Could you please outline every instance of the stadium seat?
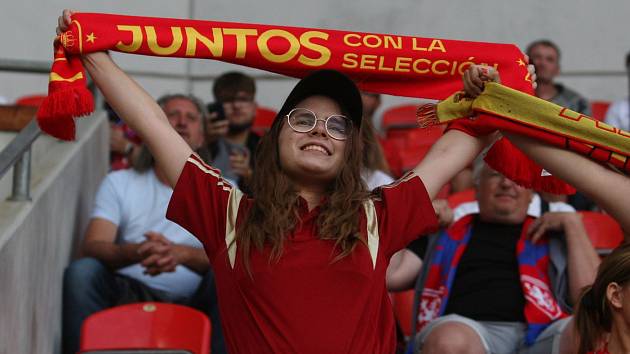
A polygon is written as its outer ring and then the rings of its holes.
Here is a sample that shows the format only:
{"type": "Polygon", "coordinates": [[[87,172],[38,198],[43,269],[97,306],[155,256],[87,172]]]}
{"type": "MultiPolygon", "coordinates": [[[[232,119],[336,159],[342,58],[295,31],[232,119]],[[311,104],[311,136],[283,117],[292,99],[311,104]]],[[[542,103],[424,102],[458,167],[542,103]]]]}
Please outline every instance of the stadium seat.
{"type": "Polygon", "coordinates": [[[606,101],[591,101],[591,110],[592,118],[593,118],[599,121],[604,121],[607,110],[611,103],[612,102],[606,101]]]}
{"type": "Polygon", "coordinates": [[[391,293],[392,297],[392,303],[394,311],[395,317],[401,328],[406,338],[408,338],[411,334],[411,325],[413,316],[413,312],[414,290],[406,290],[408,291],[397,292],[391,293]]]}
{"type": "Polygon", "coordinates": [[[277,114],[277,112],[272,109],[263,107],[258,107],[256,111],[256,115],[252,127],[252,131],[261,136],[265,134],[270,128],[277,114]]]}
{"type": "Polygon", "coordinates": [[[394,148],[397,152],[400,158],[401,169],[403,173],[415,167],[424,157],[432,146],[443,134],[443,127],[439,126],[438,127],[401,129],[388,130],[386,134],[386,144],[394,148]]]}
{"type": "Polygon", "coordinates": [[[447,201],[450,208],[454,209],[458,206],[463,203],[474,201],[476,200],[476,192],[474,188],[463,190],[463,191],[452,194],[447,197],[447,201]]]}
{"type": "Polygon", "coordinates": [[[382,130],[387,131],[391,129],[402,129],[413,128],[417,127],[416,113],[419,106],[419,104],[416,105],[412,104],[406,104],[392,107],[384,111],[382,118],[381,126],[382,130]]]}
{"type": "Polygon", "coordinates": [[[42,103],[46,96],[45,94],[33,94],[35,95],[30,95],[21,97],[16,100],[15,104],[19,106],[28,106],[39,107],[42,103]]]}
{"type": "Polygon", "coordinates": [[[416,112],[420,103],[395,106],[388,109],[384,112],[381,124],[382,129],[385,131],[385,138],[381,141],[386,158],[393,174],[397,177],[416,166],[424,157],[431,147],[443,134],[444,126],[438,126],[426,128],[418,128],[416,118],[416,112]]]}
{"type": "Polygon", "coordinates": [[[622,230],[617,221],[607,214],[595,212],[583,211],[578,212],[582,215],[582,220],[591,241],[600,256],[604,256],[610,253],[615,248],[621,244],[624,240],[624,235],[622,230]]]}
{"type": "Polygon", "coordinates": [[[204,313],[188,307],[174,304],[145,302],[119,306],[101,311],[92,315],[85,320],[81,332],[80,354],[135,353],[205,354],[209,353],[211,328],[210,322],[204,313]]]}

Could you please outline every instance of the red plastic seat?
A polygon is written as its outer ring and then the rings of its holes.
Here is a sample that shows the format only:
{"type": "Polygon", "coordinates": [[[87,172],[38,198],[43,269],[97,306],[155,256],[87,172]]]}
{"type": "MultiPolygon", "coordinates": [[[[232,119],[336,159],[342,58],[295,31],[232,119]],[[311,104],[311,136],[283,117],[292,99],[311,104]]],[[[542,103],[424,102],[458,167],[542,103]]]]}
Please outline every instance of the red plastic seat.
{"type": "Polygon", "coordinates": [[[421,128],[405,129],[398,129],[388,130],[384,145],[388,145],[394,149],[399,158],[402,172],[410,170],[420,163],[431,147],[443,134],[443,127],[439,126],[422,129],[421,128]]]}
{"type": "Polygon", "coordinates": [[[21,106],[28,106],[39,107],[42,103],[46,96],[45,94],[36,94],[34,95],[30,95],[21,97],[16,100],[15,104],[21,106]]]}
{"type": "Polygon", "coordinates": [[[417,121],[416,116],[417,110],[420,104],[415,105],[413,104],[407,104],[392,107],[384,111],[382,118],[381,126],[384,131],[392,129],[399,129],[412,128],[417,127],[417,121]]]}
{"type": "Polygon", "coordinates": [[[401,177],[403,173],[402,162],[399,152],[399,147],[392,141],[384,139],[379,139],[383,152],[391,173],[393,177],[397,179],[401,177]]]}
{"type": "Polygon", "coordinates": [[[447,201],[450,208],[454,209],[458,206],[463,203],[474,201],[476,200],[476,190],[473,188],[465,190],[450,195],[447,197],[447,201]]]}
{"type": "Polygon", "coordinates": [[[591,110],[592,118],[593,118],[599,121],[604,121],[607,111],[611,103],[612,102],[606,101],[591,101],[591,110]]]}
{"type": "Polygon", "coordinates": [[[256,116],[252,126],[252,130],[257,134],[262,136],[269,130],[277,114],[275,110],[269,108],[263,107],[258,107],[256,111],[256,116]]]}
{"type": "Polygon", "coordinates": [[[624,235],[622,229],[615,219],[606,214],[595,212],[581,211],[583,223],[590,239],[598,253],[602,256],[609,254],[612,250],[620,245],[624,240],[624,235]]]}
{"type": "Polygon", "coordinates": [[[101,311],[90,316],[83,323],[81,333],[80,353],[104,351],[108,352],[138,350],[174,350],[188,352],[195,354],[209,354],[211,329],[210,322],[205,314],[189,307],[171,304],[146,302],[119,306],[101,311]]]}
{"type": "Polygon", "coordinates": [[[390,293],[392,297],[392,303],[394,311],[395,317],[401,328],[404,334],[407,339],[411,334],[411,325],[413,318],[413,312],[414,290],[408,290],[406,291],[390,293]]]}

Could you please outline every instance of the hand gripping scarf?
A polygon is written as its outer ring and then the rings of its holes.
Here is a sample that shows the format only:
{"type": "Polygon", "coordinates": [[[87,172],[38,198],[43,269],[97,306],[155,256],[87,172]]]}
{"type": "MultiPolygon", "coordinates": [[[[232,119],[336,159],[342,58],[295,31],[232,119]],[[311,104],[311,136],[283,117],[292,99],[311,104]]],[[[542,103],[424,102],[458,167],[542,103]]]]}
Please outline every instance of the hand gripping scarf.
{"type": "MultiPolygon", "coordinates": [[[[627,175],[630,171],[628,160],[630,156],[630,133],[552,103],[495,83],[488,83],[480,96],[473,100],[463,97],[462,93],[457,93],[436,105],[425,105],[419,109],[418,119],[421,126],[453,122],[451,128],[461,130],[474,136],[485,135],[497,129],[531,137],[549,144],[579,153],[627,175]],[[474,115],[473,119],[458,119],[465,117],[469,118],[474,115]]],[[[572,188],[551,176],[545,176],[545,171],[528,159],[505,138],[496,143],[486,157],[486,161],[489,165],[517,183],[533,189],[559,193],[570,193],[572,188]],[[505,156],[515,156],[507,160],[505,156]]]]}
{"type": "MultiPolygon", "coordinates": [[[[522,233],[517,243],[516,254],[520,276],[521,287],[525,299],[524,316],[527,323],[525,341],[526,345],[532,345],[540,333],[554,321],[568,316],[562,311],[551,290],[550,281],[547,271],[549,262],[548,240],[544,237],[534,245],[525,233],[533,219],[528,217],[523,226],[522,233]]],[[[417,318],[420,329],[434,319],[444,314],[459,262],[471,237],[474,215],[470,215],[461,219],[438,236],[435,252],[429,264],[429,273],[421,297],[417,318]]]]}
{"type": "Polygon", "coordinates": [[[471,64],[488,64],[501,72],[505,84],[526,92],[532,92],[531,85],[523,55],[515,45],[457,41],[440,39],[331,30],[181,19],[156,18],[88,13],[79,13],[72,16],[70,29],[55,40],[54,62],[51,71],[48,97],[38,112],[38,119],[41,129],[56,137],[67,140],[74,139],[74,118],[93,112],[93,99],[86,87],[86,77],[79,54],[109,50],[133,54],[172,57],[213,59],[260,69],[298,78],[318,69],[334,69],[349,75],[362,90],[395,95],[432,99],[443,99],[462,87],[461,76],[471,64]]]}

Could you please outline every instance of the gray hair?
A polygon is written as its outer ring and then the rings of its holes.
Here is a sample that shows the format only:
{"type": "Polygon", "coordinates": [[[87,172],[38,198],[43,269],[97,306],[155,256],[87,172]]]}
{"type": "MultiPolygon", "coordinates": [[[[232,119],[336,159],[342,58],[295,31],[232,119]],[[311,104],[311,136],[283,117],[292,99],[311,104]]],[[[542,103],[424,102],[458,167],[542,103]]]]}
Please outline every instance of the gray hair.
{"type": "Polygon", "coordinates": [[[487,165],[484,160],[485,157],[494,144],[492,144],[488,146],[477,156],[473,162],[472,176],[474,185],[477,187],[479,184],[481,176],[481,172],[482,172],[484,167],[487,165]]]}
{"type": "MultiPolygon", "coordinates": [[[[166,94],[157,99],[157,103],[163,110],[168,102],[175,99],[182,99],[190,101],[196,108],[201,115],[203,132],[204,138],[206,135],[206,126],[205,122],[208,114],[205,106],[202,101],[193,95],[181,94],[166,94]]],[[[144,173],[153,167],[155,163],[154,159],[145,143],[143,143],[139,152],[138,155],[131,159],[131,165],[134,170],[140,173],[144,173]]]]}
{"type": "Polygon", "coordinates": [[[197,109],[201,115],[204,121],[208,114],[205,106],[201,100],[195,96],[191,94],[183,94],[177,93],[175,94],[168,94],[164,95],[157,99],[157,104],[164,110],[167,103],[174,99],[184,99],[190,101],[197,109]]]}

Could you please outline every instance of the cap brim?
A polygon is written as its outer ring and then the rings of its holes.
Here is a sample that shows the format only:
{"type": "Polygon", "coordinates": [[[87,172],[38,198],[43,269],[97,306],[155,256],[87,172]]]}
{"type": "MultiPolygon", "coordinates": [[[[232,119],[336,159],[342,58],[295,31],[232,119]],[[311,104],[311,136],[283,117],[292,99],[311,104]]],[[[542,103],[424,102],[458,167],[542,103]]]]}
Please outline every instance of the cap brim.
{"type": "Polygon", "coordinates": [[[347,113],[358,129],[361,125],[362,117],[362,104],[360,92],[355,83],[347,76],[335,70],[318,70],[301,79],[288,96],[279,113],[279,115],[285,114],[292,109],[301,101],[308,97],[318,95],[329,97],[339,104],[347,113]]]}

